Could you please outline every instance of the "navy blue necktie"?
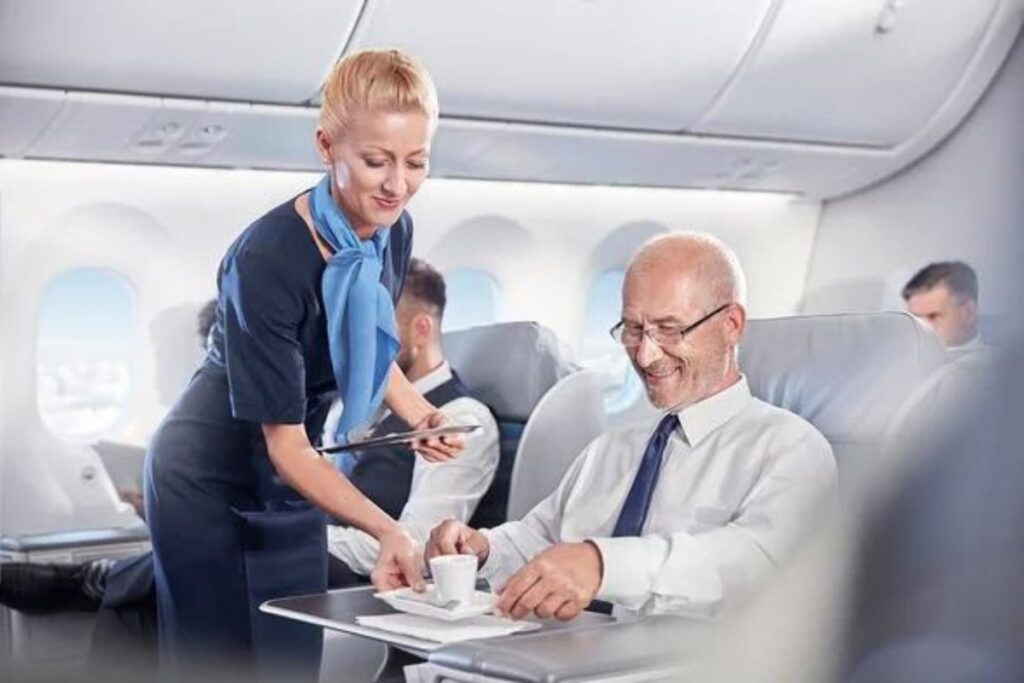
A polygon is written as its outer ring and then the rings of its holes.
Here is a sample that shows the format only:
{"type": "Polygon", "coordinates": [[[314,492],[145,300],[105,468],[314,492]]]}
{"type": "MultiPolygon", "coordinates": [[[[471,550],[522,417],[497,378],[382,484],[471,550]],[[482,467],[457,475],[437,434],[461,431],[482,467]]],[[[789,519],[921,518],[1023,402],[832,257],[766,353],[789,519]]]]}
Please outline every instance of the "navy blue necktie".
{"type": "MultiPolygon", "coordinates": [[[[677,414],[667,414],[661,421],[648,443],[629,492],[624,502],[612,534],[615,537],[639,536],[645,522],[659,474],[663,455],[669,438],[679,423],[677,414]]],[[[591,611],[607,614],[612,612],[612,605],[602,600],[593,600],[587,609],[591,611]]]]}
{"type": "Polygon", "coordinates": [[[613,537],[639,536],[645,522],[659,474],[663,455],[668,439],[679,423],[677,415],[670,413],[663,418],[648,443],[641,462],[623,506],[613,532],[613,537]]]}

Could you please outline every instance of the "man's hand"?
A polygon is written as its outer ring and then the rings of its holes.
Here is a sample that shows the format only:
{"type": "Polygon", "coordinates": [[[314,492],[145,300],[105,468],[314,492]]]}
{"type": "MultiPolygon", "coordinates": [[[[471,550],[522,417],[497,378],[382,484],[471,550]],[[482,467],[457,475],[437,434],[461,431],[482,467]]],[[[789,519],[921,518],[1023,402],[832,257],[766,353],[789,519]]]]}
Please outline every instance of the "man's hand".
{"type": "Polygon", "coordinates": [[[432,530],[426,545],[425,555],[428,562],[431,558],[442,555],[463,554],[477,555],[478,560],[478,567],[483,565],[489,554],[489,543],[485,535],[461,522],[453,519],[449,519],[441,523],[432,530]]]}
{"type": "Polygon", "coordinates": [[[500,597],[497,607],[504,614],[520,620],[532,612],[538,617],[546,619],[553,617],[566,621],[573,619],[592,601],[598,590],[603,576],[602,558],[597,547],[589,542],[556,544],[539,554],[515,574],[499,592],[500,597]]]}
{"type": "Polygon", "coordinates": [[[397,530],[379,537],[380,548],[377,563],[371,575],[371,581],[377,590],[383,592],[410,585],[415,591],[424,591],[422,575],[423,559],[414,542],[404,531],[397,530]]]}

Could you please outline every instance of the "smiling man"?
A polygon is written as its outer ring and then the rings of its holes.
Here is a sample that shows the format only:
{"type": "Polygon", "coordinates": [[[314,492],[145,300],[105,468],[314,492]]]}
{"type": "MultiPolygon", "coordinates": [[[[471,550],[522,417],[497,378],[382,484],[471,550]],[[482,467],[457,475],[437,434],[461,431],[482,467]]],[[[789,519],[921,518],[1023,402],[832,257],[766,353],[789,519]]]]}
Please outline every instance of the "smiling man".
{"type": "Polygon", "coordinates": [[[745,328],[745,277],[731,249],[710,236],[689,233],[660,237],[644,245],[631,261],[624,283],[621,320],[612,330],[644,383],[649,401],[662,412],[654,423],[607,432],[589,445],[571,466],[556,490],[521,520],[478,532],[457,521],[447,521],[433,529],[426,554],[476,553],[483,576],[501,589],[500,609],[519,619],[531,613],[543,618],[571,619],[587,608],[624,615],[668,612],[708,615],[739,603],[780,559],[822,505],[831,503],[836,491],[836,469],[830,446],[821,434],[802,418],[753,398],[738,365],[737,348],[745,328]]]}

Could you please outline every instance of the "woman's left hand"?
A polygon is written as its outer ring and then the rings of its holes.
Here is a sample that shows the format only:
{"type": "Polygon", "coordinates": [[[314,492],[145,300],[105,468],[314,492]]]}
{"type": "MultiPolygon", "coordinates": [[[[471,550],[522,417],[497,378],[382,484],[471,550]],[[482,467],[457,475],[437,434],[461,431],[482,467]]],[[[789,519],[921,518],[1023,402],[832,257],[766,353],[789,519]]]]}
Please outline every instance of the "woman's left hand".
{"type": "Polygon", "coordinates": [[[392,531],[383,535],[379,539],[380,548],[376,566],[371,574],[371,580],[376,590],[383,592],[409,586],[419,593],[425,589],[422,573],[424,565],[422,553],[408,534],[395,524],[392,531]]]}
{"type": "MultiPolygon", "coordinates": [[[[465,448],[465,436],[461,434],[450,434],[443,436],[417,441],[412,444],[412,449],[429,462],[444,462],[453,458],[465,448]]],[[[438,428],[453,424],[443,413],[436,411],[427,415],[414,425],[414,430],[418,431],[438,428]]]]}

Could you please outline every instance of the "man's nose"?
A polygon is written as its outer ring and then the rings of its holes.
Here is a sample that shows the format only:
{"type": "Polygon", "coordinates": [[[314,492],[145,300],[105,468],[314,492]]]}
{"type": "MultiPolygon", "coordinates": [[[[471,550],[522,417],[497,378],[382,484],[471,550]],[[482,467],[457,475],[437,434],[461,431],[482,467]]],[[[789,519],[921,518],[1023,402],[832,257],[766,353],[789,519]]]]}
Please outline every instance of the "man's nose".
{"type": "Polygon", "coordinates": [[[641,367],[645,368],[662,357],[664,353],[659,345],[652,340],[645,330],[641,337],[641,339],[636,351],[636,361],[641,367]]]}

